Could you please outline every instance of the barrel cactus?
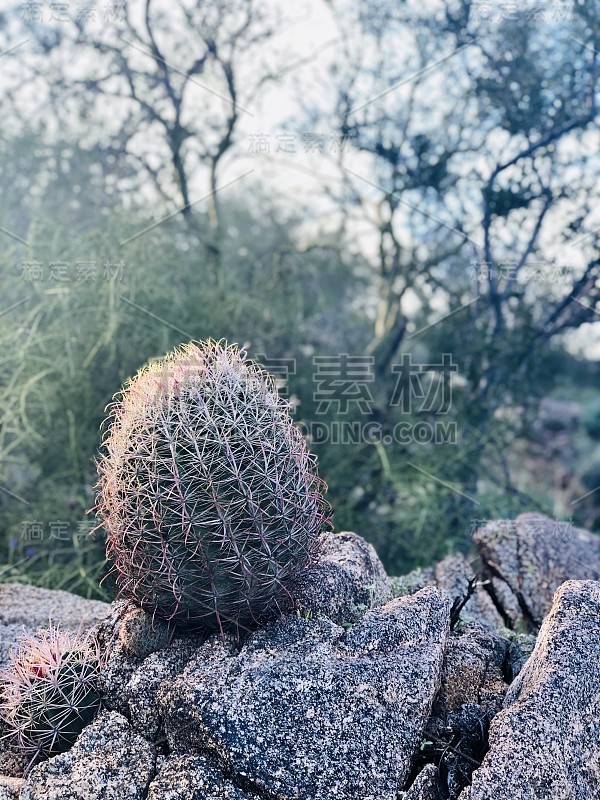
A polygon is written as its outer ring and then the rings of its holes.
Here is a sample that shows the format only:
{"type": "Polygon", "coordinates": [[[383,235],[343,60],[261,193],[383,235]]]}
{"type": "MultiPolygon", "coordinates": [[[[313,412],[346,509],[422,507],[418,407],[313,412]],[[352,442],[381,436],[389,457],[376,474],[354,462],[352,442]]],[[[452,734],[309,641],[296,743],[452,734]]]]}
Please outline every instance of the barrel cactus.
{"type": "Polygon", "coordinates": [[[99,464],[98,509],[107,531],[107,554],[120,592],[148,612],[181,626],[232,632],[251,629],[293,604],[294,592],[317,553],[320,532],[328,525],[328,506],[322,495],[323,482],[317,476],[314,456],[308,452],[304,438],[291,421],[287,404],[278,394],[274,380],[234,345],[211,341],[187,345],[141,370],[126,386],[112,406],[104,442],[105,451],[99,464]]]}
{"type": "Polygon", "coordinates": [[[0,716],[11,746],[18,752],[27,756],[32,764],[39,760],[63,752],[71,746],[84,727],[91,722],[100,706],[97,684],[100,661],[98,649],[87,637],[50,627],[46,630],[40,630],[34,635],[23,635],[11,657],[10,663],[0,674],[1,697],[0,702],[0,716]]]}

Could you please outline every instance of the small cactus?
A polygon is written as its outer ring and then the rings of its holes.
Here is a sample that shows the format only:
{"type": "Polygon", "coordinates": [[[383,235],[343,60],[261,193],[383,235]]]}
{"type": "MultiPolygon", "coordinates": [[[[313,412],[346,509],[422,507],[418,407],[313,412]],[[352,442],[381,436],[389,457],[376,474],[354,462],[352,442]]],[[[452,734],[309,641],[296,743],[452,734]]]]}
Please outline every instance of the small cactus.
{"type": "Polygon", "coordinates": [[[219,631],[253,628],[271,616],[293,604],[294,590],[316,555],[321,530],[327,525],[328,507],[319,491],[324,485],[317,476],[314,457],[308,453],[304,438],[289,418],[288,405],[278,394],[272,378],[234,346],[210,341],[186,346],[139,372],[113,406],[100,469],[98,508],[108,532],[107,551],[120,591],[146,611],[179,625],[219,631]]]}
{"type": "Polygon", "coordinates": [[[42,759],[65,751],[72,745],[83,728],[92,721],[101,703],[96,689],[99,667],[98,649],[85,637],[51,627],[46,630],[38,630],[35,635],[23,635],[16,651],[11,653],[9,666],[0,672],[0,716],[8,733],[6,737],[16,752],[28,756],[31,765],[42,759]]]}
{"type": "Polygon", "coordinates": [[[151,654],[168,646],[172,638],[173,632],[172,626],[160,619],[153,618],[140,608],[133,608],[125,613],[120,623],[118,631],[119,641],[128,653],[140,659],[144,659],[151,654]]]}

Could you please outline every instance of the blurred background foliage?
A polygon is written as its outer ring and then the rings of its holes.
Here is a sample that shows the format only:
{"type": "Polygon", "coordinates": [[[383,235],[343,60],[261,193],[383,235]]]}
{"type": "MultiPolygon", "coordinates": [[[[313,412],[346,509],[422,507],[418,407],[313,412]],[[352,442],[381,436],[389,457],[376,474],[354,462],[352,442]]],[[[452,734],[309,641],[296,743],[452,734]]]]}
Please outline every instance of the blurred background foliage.
{"type": "Polygon", "coordinates": [[[123,15],[95,28],[79,19],[60,25],[25,18],[22,3],[2,13],[3,51],[25,34],[28,46],[8,55],[0,106],[6,123],[0,141],[2,306],[0,310],[0,580],[19,579],[99,597],[110,596],[111,586],[97,587],[104,570],[102,531],[93,515],[95,462],[106,405],[136,369],[188,339],[223,338],[237,342],[281,378],[297,421],[306,432],[329,488],[336,530],[354,529],[375,545],[390,573],[403,573],[458,549],[468,553],[471,533],[481,521],[536,510],[598,530],[600,518],[600,394],[598,387],[598,170],[589,157],[597,150],[598,21],[581,2],[560,19],[482,19],[477,4],[462,0],[435,4],[338,1],[320,3],[337,33],[334,58],[304,58],[308,85],[318,78],[324,91],[300,94],[287,114],[291,131],[332,130],[349,146],[319,153],[308,188],[292,189],[284,163],[249,151],[240,108],[275,90],[289,100],[301,78],[296,71],[291,88],[273,43],[286,24],[270,6],[247,0],[133,3],[123,15]],[[370,358],[369,403],[345,402],[342,382],[325,403],[314,359],[344,355],[370,358]],[[411,394],[413,378],[396,370],[407,355],[415,365],[430,365],[425,385],[443,390],[448,404],[397,403],[411,394]],[[461,53],[435,74],[427,68],[446,53],[461,53]],[[458,371],[450,377],[440,367],[447,353],[458,371]],[[131,41],[148,51],[145,61],[124,46],[131,41]],[[182,40],[188,42],[187,66],[177,57],[182,40]],[[435,434],[422,440],[414,433],[418,424],[435,434]],[[410,434],[400,442],[394,434],[399,423],[410,434]],[[556,266],[568,264],[558,281],[556,266]]]}

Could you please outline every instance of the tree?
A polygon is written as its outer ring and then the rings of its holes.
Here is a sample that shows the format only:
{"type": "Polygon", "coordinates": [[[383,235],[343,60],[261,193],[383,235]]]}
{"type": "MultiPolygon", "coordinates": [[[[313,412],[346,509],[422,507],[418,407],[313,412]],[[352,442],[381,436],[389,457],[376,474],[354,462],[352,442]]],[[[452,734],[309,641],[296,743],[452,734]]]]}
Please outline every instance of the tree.
{"type": "Polygon", "coordinates": [[[25,84],[35,85],[42,100],[32,117],[41,121],[50,114],[55,128],[71,128],[77,119],[88,148],[94,150],[101,163],[107,164],[122,196],[156,199],[156,193],[168,206],[174,206],[191,224],[193,207],[201,200],[208,201],[210,231],[202,231],[203,242],[213,265],[214,280],[220,280],[220,255],[223,236],[220,208],[220,176],[225,158],[233,146],[240,116],[248,115],[263,85],[280,77],[277,69],[264,63],[263,49],[275,30],[278,17],[256,0],[223,0],[217,4],[206,0],[177,0],[167,6],[153,0],[122,4],[106,23],[97,27],[75,14],[71,23],[52,28],[26,18],[18,7],[8,16],[12,27],[21,25],[29,39],[25,48],[6,53],[19,65],[18,77],[14,77],[4,99],[13,120],[32,120],[30,100],[23,90],[25,84]]]}
{"type": "MultiPolygon", "coordinates": [[[[495,379],[496,341],[515,325],[514,302],[529,307],[543,299],[543,312],[532,313],[533,341],[545,340],[594,319],[593,301],[597,299],[599,264],[593,249],[598,235],[591,214],[597,194],[597,176],[589,162],[597,117],[598,55],[594,47],[595,27],[581,8],[560,26],[528,21],[525,14],[480,31],[473,17],[478,4],[446,2],[436,15],[428,8],[419,13],[418,4],[381,2],[356,5],[348,15],[348,3],[333,3],[345,28],[346,56],[343,70],[336,64],[339,88],[335,113],[340,128],[375,174],[346,165],[346,212],[371,221],[378,246],[368,256],[378,275],[380,301],[371,348],[384,372],[419,314],[402,304],[412,292],[424,305],[438,306],[427,322],[439,315],[439,309],[453,310],[478,293],[477,320],[486,324],[485,349],[491,353],[481,374],[479,390],[485,398],[504,377],[495,379]],[[572,280],[555,298],[519,282],[532,256],[551,267],[561,258],[556,248],[564,244],[583,250],[572,280]],[[552,58],[545,53],[549,35],[555,37],[552,58]],[[555,229],[557,219],[566,220],[561,231],[555,229]],[[509,274],[501,275],[504,263],[510,262],[509,274]]],[[[520,357],[525,362],[533,342],[526,341],[520,357]]]]}
{"type": "Polygon", "coordinates": [[[522,11],[499,21],[480,19],[480,4],[450,0],[434,8],[413,2],[330,3],[344,37],[344,55],[331,68],[337,91],[333,119],[353,146],[344,160],[339,205],[346,218],[344,248],[361,250],[379,297],[368,348],[380,388],[378,413],[392,428],[399,411],[389,405],[396,385],[392,373],[403,353],[414,353],[418,360],[439,364],[444,353],[453,353],[459,366],[460,384],[453,397],[453,413],[460,427],[460,447],[393,446],[385,451],[385,462],[373,451],[371,474],[379,475],[360,503],[390,507],[390,498],[406,510],[406,486],[419,481],[455,500],[442,516],[446,529],[464,529],[475,512],[474,497],[492,483],[519,505],[535,506],[537,502],[520,494],[511,477],[505,444],[527,415],[500,425],[498,415],[504,406],[523,404],[529,410],[549,383],[541,368],[552,349],[561,346],[565,334],[597,319],[600,294],[600,264],[596,247],[599,231],[593,212],[598,203],[598,173],[590,157],[596,151],[598,74],[597,25],[584,6],[576,5],[568,19],[532,19],[522,11]]]}

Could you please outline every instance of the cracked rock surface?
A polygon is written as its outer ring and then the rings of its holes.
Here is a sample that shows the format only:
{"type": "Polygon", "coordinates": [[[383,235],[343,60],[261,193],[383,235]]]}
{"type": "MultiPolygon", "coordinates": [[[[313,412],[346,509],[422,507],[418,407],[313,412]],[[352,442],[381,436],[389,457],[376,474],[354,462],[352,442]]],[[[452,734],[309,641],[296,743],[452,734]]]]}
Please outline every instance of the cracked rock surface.
{"type": "Polygon", "coordinates": [[[445,641],[449,625],[449,600],[432,587],[369,612],[348,632],[325,618],[305,619],[293,615],[254,634],[238,654],[215,640],[198,653],[164,696],[166,728],[171,748],[176,752],[210,753],[226,773],[234,776],[237,784],[279,800],[346,798],[393,800],[407,774],[440,681],[445,641]]]}
{"type": "Polygon", "coordinates": [[[132,729],[124,717],[115,712],[101,712],[94,722],[81,733],[72,749],[35,766],[21,791],[20,800],[105,800],[142,800],[146,795],[146,791],[155,768],[155,752],[151,744],[132,729]]]}
{"type": "Polygon", "coordinates": [[[14,585],[0,586],[0,618],[8,648],[23,630],[47,624],[49,615],[65,627],[76,628],[83,615],[105,654],[99,688],[105,708],[69,751],[37,765],[23,782],[23,766],[2,741],[0,759],[0,774],[0,800],[360,800],[596,800],[600,793],[600,537],[534,514],[487,524],[474,535],[477,553],[450,555],[437,564],[398,578],[388,578],[372,546],[354,533],[324,535],[321,557],[300,593],[295,611],[238,640],[180,631],[166,638],[143,612],[134,610],[136,626],[127,628],[132,609],[128,602],[92,603],[65,593],[14,585]],[[477,574],[479,579],[467,598],[467,583],[477,574]],[[459,618],[449,612],[464,602],[459,618]]]}
{"type": "Polygon", "coordinates": [[[561,584],[570,579],[600,580],[600,536],[537,514],[522,514],[514,521],[489,522],[475,534],[474,540],[484,563],[494,578],[494,585],[501,594],[500,600],[504,600],[509,617],[513,617],[513,627],[519,620],[531,630],[536,630],[550,610],[555,592],[561,584]]]}
{"type": "Polygon", "coordinates": [[[552,608],[541,629],[533,654],[508,691],[503,709],[492,722],[489,738],[490,749],[481,767],[473,773],[471,785],[460,795],[460,800],[591,800],[600,796],[600,582],[568,581],[557,591],[552,608]]]}

